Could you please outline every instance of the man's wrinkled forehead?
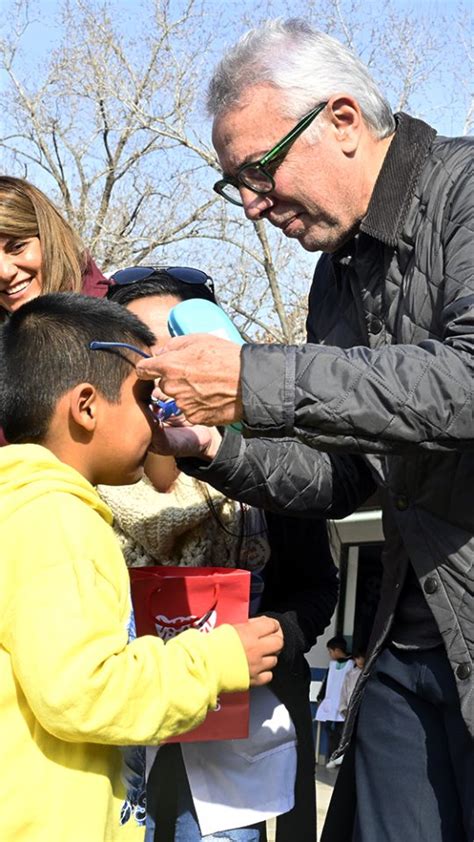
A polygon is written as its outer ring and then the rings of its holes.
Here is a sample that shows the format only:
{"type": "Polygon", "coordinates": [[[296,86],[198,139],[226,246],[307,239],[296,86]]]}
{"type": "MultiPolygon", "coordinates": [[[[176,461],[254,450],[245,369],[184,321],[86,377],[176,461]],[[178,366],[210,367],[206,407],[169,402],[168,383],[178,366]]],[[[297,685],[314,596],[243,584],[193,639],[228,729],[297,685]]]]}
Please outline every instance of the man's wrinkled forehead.
{"type": "Polygon", "coordinates": [[[282,116],[278,108],[279,92],[267,85],[261,85],[248,90],[240,103],[218,114],[214,121],[212,133],[212,138],[223,172],[231,174],[244,164],[257,160],[264,155],[285,132],[289,121],[282,116]]]}

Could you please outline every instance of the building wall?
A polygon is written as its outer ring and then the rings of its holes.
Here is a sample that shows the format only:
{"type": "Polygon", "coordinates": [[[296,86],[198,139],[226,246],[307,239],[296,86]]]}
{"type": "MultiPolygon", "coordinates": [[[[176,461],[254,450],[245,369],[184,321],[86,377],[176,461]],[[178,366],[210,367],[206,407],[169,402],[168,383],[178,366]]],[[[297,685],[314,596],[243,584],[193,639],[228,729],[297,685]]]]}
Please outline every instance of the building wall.
{"type": "MultiPolygon", "coordinates": [[[[378,599],[378,592],[382,571],[380,557],[384,539],[381,520],[381,513],[379,509],[370,508],[358,511],[343,520],[330,522],[329,527],[334,559],[339,569],[340,581],[340,592],[339,601],[330,624],[315,645],[306,656],[311,668],[312,678],[310,696],[314,716],[317,707],[316,698],[329,663],[326,645],[327,640],[340,633],[346,637],[349,650],[354,646],[366,646],[378,599]]],[[[323,728],[315,728],[317,762],[323,763],[327,758],[327,742],[323,728]]]]}

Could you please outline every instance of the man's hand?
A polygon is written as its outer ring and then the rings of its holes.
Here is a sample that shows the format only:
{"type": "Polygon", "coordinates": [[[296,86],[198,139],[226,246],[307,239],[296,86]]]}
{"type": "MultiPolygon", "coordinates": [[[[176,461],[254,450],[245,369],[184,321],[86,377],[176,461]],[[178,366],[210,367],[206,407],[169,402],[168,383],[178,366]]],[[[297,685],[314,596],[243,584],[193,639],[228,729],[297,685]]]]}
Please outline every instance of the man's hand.
{"type": "Polygon", "coordinates": [[[163,456],[184,457],[194,457],[211,461],[216,455],[222,440],[220,432],[214,427],[208,427],[196,425],[192,426],[187,423],[182,416],[176,416],[164,424],[157,422],[154,428],[150,452],[163,456]]]}
{"type": "Polygon", "coordinates": [[[225,425],[242,419],[242,407],[240,389],[240,346],[229,341],[206,334],[195,334],[170,339],[157,355],[149,359],[140,360],[136,367],[137,375],[142,379],[159,379],[159,388],[163,394],[174,399],[188,421],[194,424],[202,424],[208,426],[225,425]]]}
{"type": "Polygon", "coordinates": [[[272,671],[277,663],[277,656],[283,647],[284,641],[280,623],[275,619],[264,616],[259,616],[241,624],[235,624],[234,627],[238,633],[245,651],[248,660],[250,679],[250,686],[261,686],[268,683],[272,680],[272,671]]]}

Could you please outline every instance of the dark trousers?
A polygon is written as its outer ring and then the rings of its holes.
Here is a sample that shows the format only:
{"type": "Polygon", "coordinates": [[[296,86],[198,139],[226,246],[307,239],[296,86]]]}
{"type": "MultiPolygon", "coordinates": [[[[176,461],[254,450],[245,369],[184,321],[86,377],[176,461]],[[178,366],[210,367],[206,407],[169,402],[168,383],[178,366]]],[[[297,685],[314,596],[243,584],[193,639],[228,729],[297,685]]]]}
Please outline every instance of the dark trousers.
{"type": "Polygon", "coordinates": [[[420,651],[397,650],[392,647],[379,655],[373,677],[369,680],[363,695],[357,729],[355,759],[357,807],[353,842],[474,842],[474,743],[461,716],[458,696],[452,671],[443,648],[420,651]]]}
{"type": "Polygon", "coordinates": [[[325,724],[325,728],[328,741],[328,760],[339,746],[340,741],[341,739],[344,722],[327,721],[325,724]]]}

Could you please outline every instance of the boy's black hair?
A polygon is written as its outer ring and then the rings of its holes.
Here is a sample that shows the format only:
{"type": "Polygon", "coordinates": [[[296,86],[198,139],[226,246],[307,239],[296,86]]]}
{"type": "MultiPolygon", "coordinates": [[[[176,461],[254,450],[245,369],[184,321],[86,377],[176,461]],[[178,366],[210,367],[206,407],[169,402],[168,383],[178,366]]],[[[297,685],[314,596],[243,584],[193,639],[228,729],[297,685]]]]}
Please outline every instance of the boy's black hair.
{"type": "Polygon", "coordinates": [[[190,284],[180,280],[166,273],[166,271],[157,269],[153,274],[142,280],[123,285],[111,285],[107,292],[107,298],[123,306],[135,300],[153,296],[174,296],[182,300],[203,299],[216,304],[216,300],[211,290],[204,284],[190,284]]]}
{"type": "Polygon", "coordinates": [[[347,648],[347,642],[345,638],[341,635],[337,635],[326,642],[326,647],[332,650],[339,649],[347,654],[348,649],[347,648]]]}
{"type": "Polygon", "coordinates": [[[0,352],[1,365],[0,382],[0,424],[9,443],[40,442],[45,438],[58,400],[68,391],[81,382],[89,382],[111,403],[118,402],[123,382],[130,373],[134,353],[117,350],[89,350],[90,341],[123,341],[147,348],[155,343],[154,334],[131,312],[113,302],[72,293],[56,293],[41,296],[25,304],[8,319],[1,329],[0,352]]]}

